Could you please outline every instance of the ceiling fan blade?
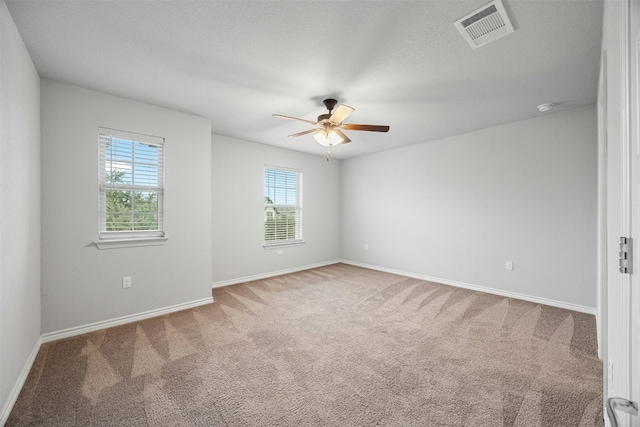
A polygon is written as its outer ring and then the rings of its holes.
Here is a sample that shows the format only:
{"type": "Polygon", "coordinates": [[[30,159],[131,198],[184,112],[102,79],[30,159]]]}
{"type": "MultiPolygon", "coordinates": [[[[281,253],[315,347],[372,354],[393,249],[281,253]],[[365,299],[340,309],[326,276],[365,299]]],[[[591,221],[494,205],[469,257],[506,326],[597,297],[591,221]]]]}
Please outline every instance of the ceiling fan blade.
{"type": "Polygon", "coordinates": [[[343,144],[351,142],[351,141],[340,129],[336,128],[332,129],[343,139],[343,144]]]}
{"type": "Polygon", "coordinates": [[[329,119],[332,123],[339,124],[349,116],[354,110],[353,108],[342,104],[337,109],[331,116],[329,119]]]}
{"type": "Polygon", "coordinates": [[[290,135],[287,136],[289,137],[296,137],[304,135],[321,130],[323,129],[319,128],[313,128],[315,129],[311,129],[294,134],[290,135]]]}
{"type": "Polygon", "coordinates": [[[388,132],[391,127],[384,125],[377,125],[355,124],[343,124],[342,127],[346,130],[366,131],[383,132],[388,132]]]}
{"type": "Polygon", "coordinates": [[[278,117],[287,119],[292,120],[299,121],[311,124],[318,124],[316,123],[318,122],[305,119],[297,118],[295,117],[278,114],[273,114],[274,117],[278,117]]]}

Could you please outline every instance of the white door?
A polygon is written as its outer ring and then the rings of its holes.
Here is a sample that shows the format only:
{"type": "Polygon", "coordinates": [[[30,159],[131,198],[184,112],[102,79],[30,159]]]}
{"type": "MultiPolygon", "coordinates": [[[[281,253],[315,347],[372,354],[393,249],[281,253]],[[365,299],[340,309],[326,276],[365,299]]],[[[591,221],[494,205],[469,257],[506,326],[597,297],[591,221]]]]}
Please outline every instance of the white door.
{"type": "MultiPolygon", "coordinates": [[[[640,2],[631,0],[628,8],[629,16],[629,50],[630,112],[629,116],[631,169],[630,173],[631,177],[630,181],[632,210],[632,235],[635,245],[633,259],[634,269],[629,290],[628,329],[630,341],[629,346],[629,371],[630,401],[640,402],[640,2]]],[[[640,416],[630,416],[632,426],[640,427],[640,416]]]]}
{"type": "MultiPolygon", "coordinates": [[[[608,79],[619,83],[619,99],[610,100],[609,111],[619,111],[620,116],[609,122],[611,126],[619,126],[619,133],[613,132],[607,142],[607,247],[606,317],[607,328],[606,358],[605,397],[615,397],[637,402],[640,398],[640,322],[640,206],[640,124],[638,119],[640,111],[640,77],[638,64],[640,48],[640,8],[637,0],[621,0],[620,5],[620,34],[619,75],[608,75],[608,79]],[[620,237],[631,237],[633,253],[630,273],[619,272],[619,261],[620,237]]],[[[640,427],[640,417],[629,414],[623,406],[616,412],[622,427],[640,427]]],[[[612,58],[607,55],[606,62],[612,58]]],[[[627,406],[628,412],[634,412],[627,406]]]]}

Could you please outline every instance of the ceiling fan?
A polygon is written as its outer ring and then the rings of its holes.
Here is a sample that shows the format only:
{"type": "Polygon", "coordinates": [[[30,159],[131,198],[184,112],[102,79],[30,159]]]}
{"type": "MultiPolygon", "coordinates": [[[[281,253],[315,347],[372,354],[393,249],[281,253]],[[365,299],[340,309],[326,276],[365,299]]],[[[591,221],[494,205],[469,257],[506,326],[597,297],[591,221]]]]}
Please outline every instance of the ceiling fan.
{"type": "MultiPolygon", "coordinates": [[[[385,132],[389,132],[389,126],[383,125],[349,124],[343,122],[355,109],[343,104],[339,105],[335,112],[333,111],[337,103],[337,99],[329,98],[322,101],[329,112],[318,116],[316,121],[283,115],[277,114],[273,114],[273,116],[302,122],[318,126],[311,129],[290,135],[288,137],[296,137],[315,132],[314,138],[316,142],[323,146],[330,147],[350,142],[351,141],[342,130],[385,132]]],[[[329,153],[326,160],[329,159],[329,153]]]]}

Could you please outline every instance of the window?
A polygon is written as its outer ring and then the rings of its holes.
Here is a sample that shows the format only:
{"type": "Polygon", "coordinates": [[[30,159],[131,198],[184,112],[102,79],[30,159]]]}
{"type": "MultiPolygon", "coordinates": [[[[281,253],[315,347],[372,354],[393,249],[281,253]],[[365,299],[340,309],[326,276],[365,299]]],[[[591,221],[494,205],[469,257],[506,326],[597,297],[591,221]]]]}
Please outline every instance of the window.
{"type": "Polygon", "coordinates": [[[101,128],[99,134],[99,240],[119,239],[164,237],[163,220],[163,195],[164,191],[163,168],[163,138],[101,128]]]}
{"type": "Polygon", "coordinates": [[[302,243],[302,171],[266,166],[264,172],[264,243],[265,247],[276,245],[296,243],[302,243]]]}

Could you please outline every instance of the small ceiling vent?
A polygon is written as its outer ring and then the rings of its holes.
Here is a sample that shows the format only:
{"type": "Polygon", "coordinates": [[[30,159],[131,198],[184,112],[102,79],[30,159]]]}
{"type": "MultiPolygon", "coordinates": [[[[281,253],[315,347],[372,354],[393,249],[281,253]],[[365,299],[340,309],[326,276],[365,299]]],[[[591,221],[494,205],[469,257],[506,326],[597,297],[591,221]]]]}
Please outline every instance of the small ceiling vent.
{"type": "Polygon", "coordinates": [[[500,0],[494,0],[457,21],[454,24],[472,48],[475,49],[514,32],[514,29],[504,8],[500,0]]]}

